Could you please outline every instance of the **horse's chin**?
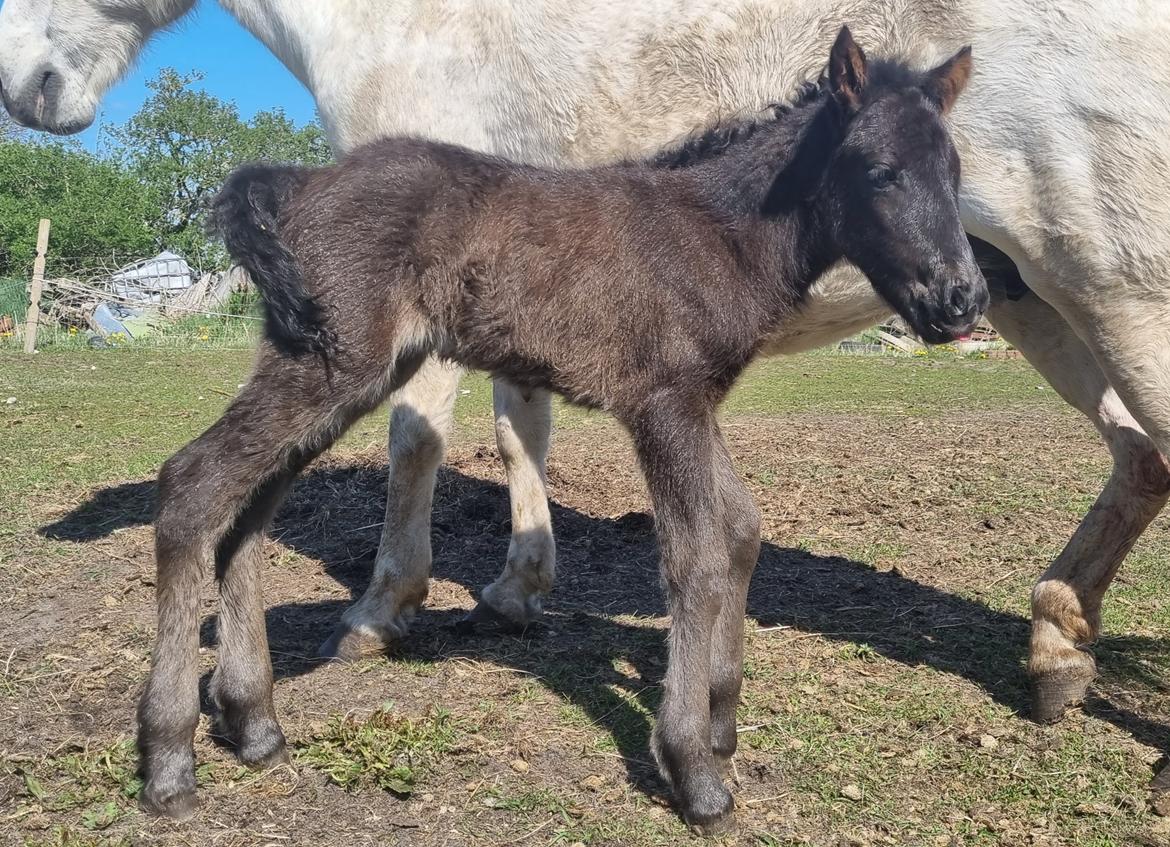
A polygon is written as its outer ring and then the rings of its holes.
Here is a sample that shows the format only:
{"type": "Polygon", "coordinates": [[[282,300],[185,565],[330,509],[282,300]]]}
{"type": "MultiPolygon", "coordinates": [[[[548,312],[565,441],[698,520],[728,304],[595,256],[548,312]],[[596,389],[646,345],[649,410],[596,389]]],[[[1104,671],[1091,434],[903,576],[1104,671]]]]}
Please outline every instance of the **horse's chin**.
{"type": "Polygon", "coordinates": [[[9,112],[12,119],[19,124],[29,129],[61,136],[68,136],[82,132],[92,126],[96,118],[96,108],[83,105],[66,110],[54,109],[40,109],[36,115],[22,114],[17,111],[9,112]]]}
{"type": "Polygon", "coordinates": [[[950,343],[969,334],[974,328],[978,321],[967,321],[961,324],[952,324],[928,310],[920,308],[896,308],[897,313],[903,318],[915,336],[927,345],[937,345],[950,343]]]}
{"type": "Polygon", "coordinates": [[[44,126],[40,128],[43,131],[54,135],[63,136],[69,136],[82,132],[92,126],[96,116],[92,114],[85,118],[73,119],[61,121],[46,122],[44,126]]]}
{"type": "Polygon", "coordinates": [[[931,345],[937,345],[950,343],[971,333],[977,322],[968,322],[961,325],[953,325],[940,324],[926,319],[923,326],[917,322],[912,322],[911,327],[919,338],[925,343],[931,345]]]}

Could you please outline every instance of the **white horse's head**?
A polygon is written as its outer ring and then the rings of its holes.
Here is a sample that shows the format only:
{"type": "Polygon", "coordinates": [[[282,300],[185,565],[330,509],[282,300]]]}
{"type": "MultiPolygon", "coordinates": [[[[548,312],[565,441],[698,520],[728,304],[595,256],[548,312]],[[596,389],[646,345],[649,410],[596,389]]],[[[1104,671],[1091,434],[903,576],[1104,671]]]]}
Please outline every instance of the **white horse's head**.
{"type": "Polygon", "coordinates": [[[60,134],[78,133],[93,122],[101,97],[118,80],[153,33],[179,19],[193,7],[195,0],[4,0],[0,12],[0,86],[5,107],[15,120],[28,127],[60,134]]]}

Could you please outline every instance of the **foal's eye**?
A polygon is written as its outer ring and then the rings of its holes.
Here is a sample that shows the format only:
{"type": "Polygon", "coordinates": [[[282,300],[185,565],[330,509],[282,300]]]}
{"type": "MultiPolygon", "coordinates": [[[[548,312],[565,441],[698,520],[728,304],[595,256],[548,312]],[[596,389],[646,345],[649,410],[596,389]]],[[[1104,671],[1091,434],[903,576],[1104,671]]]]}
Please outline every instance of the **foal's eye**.
{"type": "Polygon", "coordinates": [[[898,178],[898,172],[891,167],[884,165],[879,165],[870,169],[867,173],[867,178],[872,187],[879,189],[887,188],[897,182],[898,178]]]}

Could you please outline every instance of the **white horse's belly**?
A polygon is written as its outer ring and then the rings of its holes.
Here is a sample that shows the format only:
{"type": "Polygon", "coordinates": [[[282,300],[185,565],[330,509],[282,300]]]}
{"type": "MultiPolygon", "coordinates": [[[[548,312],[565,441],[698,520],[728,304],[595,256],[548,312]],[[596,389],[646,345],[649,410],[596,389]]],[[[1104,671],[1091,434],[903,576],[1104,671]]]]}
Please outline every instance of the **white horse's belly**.
{"type": "Polygon", "coordinates": [[[822,277],[809,291],[794,319],[786,321],[767,341],[761,352],[765,355],[792,354],[835,343],[879,323],[893,313],[892,309],[878,295],[861,273],[851,266],[841,266],[822,277]]]}

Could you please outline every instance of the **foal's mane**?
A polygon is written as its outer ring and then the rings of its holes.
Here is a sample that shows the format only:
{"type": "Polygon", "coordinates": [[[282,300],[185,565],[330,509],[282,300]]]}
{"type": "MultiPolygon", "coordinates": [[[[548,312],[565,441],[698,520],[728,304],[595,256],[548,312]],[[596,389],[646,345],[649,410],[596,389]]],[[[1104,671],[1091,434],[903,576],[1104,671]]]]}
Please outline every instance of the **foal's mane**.
{"type": "MultiPolygon", "coordinates": [[[[716,158],[739,142],[749,139],[760,130],[775,126],[789,116],[808,107],[820,107],[830,96],[826,70],[816,80],[803,82],[788,102],[771,104],[750,115],[741,114],[698,129],[680,141],[652,156],[647,162],[651,167],[663,169],[677,169],[686,168],[716,158]]],[[[923,82],[924,74],[905,63],[887,59],[870,60],[865,100],[868,102],[893,89],[913,88],[923,82]]]]}
{"type": "Polygon", "coordinates": [[[740,114],[700,129],[685,138],[676,146],[662,150],[651,158],[650,163],[653,167],[667,169],[685,168],[720,155],[736,142],[748,139],[760,129],[775,123],[800,108],[819,103],[827,93],[827,81],[823,75],[819,80],[802,82],[793,100],[786,103],[774,103],[751,115],[740,114]]]}

